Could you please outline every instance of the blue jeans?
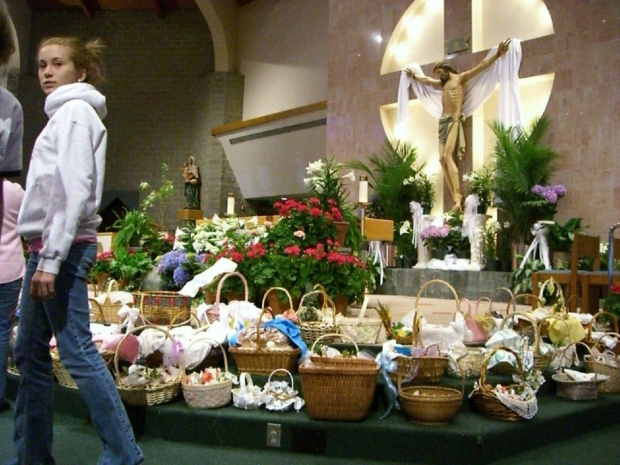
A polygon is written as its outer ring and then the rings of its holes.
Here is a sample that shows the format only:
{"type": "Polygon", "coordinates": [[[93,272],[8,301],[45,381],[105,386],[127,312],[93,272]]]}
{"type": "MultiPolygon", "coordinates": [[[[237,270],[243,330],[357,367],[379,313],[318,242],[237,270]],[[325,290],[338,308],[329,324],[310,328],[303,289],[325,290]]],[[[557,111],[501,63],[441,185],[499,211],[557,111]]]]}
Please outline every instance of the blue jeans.
{"type": "Polygon", "coordinates": [[[22,283],[22,279],[20,278],[11,282],[0,284],[0,404],[6,401],[6,375],[9,340],[10,335],[13,325],[11,317],[17,307],[22,283]]]}
{"type": "Polygon", "coordinates": [[[134,436],[132,428],[112,377],[92,340],[87,288],[87,275],[96,259],[97,245],[84,243],[72,245],[67,258],[62,264],[55,282],[56,297],[48,301],[33,300],[28,289],[39,260],[38,253],[31,253],[27,264],[20,308],[20,317],[15,352],[16,365],[22,375],[15,405],[14,442],[18,457],[8,464],[22,465],[55,464],[52,454],[53,424],[53,379],[49,343],[51,336],[55,335],[61,360],[74,379],[89,410],[94,425],[102,441],[102,454],[98,465],[135,465],[143,462],[144,458],[134,436]]]}

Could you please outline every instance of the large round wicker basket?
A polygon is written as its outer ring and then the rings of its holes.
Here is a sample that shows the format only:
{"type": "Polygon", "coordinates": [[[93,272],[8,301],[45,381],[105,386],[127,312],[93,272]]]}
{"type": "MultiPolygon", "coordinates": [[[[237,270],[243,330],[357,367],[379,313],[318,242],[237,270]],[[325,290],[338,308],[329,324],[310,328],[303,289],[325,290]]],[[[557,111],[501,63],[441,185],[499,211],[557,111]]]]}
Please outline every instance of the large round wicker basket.
{"type": "MultiPolygon", "coordinates": [[[[354,358],[332,358],[312,356],[311,363],[304,363],[299,369],[301,380],[301,388],[307,413],[311,418],[321,420],[356,421],[361,420],[367,416],[374,397],[380,366],[373,360],[354,358]]],[[[357,350],[357,344],[349,337],[342,334],[343,338],[350,340],[357,350]]],[[[321,336],[315,342],[311,350],[313,353],[315,345],[321,340],[321,336]]],[[[330,335],[322,336],[327,339],[330,335]]]]}

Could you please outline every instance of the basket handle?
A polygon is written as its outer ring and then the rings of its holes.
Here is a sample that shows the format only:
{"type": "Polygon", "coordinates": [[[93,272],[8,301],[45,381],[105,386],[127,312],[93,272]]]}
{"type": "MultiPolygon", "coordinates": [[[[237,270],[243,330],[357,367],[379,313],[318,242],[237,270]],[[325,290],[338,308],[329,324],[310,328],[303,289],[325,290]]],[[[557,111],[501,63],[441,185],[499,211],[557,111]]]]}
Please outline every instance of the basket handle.
{"type": "Polygon", "coordinates": [[[294,380],[292,374],[287,370],[283,368],[278,368],[274,370],[273,370],[269,376],[268,379],[267,383],[271,382],[271,379],[274,374],[279,372],[283,372],[287,374],[288,374],[289,377],[291,382],[291,386],[294,390],[294,380]]]}
{"type": "Polygon", "coordinates": [[[471,301],[468,298],[464,297],[463,297],[459,299],[459,308],[466,318],[467,318],[473,315],[471,313],[472,307],[471,301]],[[463,302],[467,303],[467,313],[464,313],[461,309],[461,305],[463,302]]]}
{"type": "Polygon", "coordinates": [[[122,338],[117,345],[115,352],[114,359],[114,374],[117,381],[117,385],[120,385],[119,355],[122,345],[129,335],[133,334],[137,331],[142,331],[146,329],[154,329],[163,332],[166,337],[172,339],[172,338],[168,330],[156,325],[150,324],[145,325],[136,327],[126,333],[122,338]]]}
{"type": "Polygon", "coordinates": [[[313,295],[323,295],[323,302],[321,310],[323,312],[329,308],[331,308],[327,305],[331,305],[332,312],[331,313],[333,323],[335,326],[335,306],[332,299],[322,289],[318,289],[309,292],[303,295],[300,300],[299,307],[296,313],[300,322],[302,321],[301,314],[305,312],[301,312],[303,305],[305,299],[313,295]]]}
{"type": "Polygon", "coordinates": [[[221,292],[224,281],[230,277],[235,276],[239,277],[242,281],[244,285],[244,300],[247,301],[249,300],[249,290],[247,281],[245,277],[241,273],[237,272],[231,272],[223,275],[218,284],[214,306],[219,306],[221,299],[221,292]]]}
{"type": "Polygon", "coordinates": [[[101,322],[105,321],[105,317],[103,313],[103,310],[101,306],[97,300],[90,298],[88,300],[91,305],[91,312],[93,308],[93,305],[96,309],[96,314],[97,312],[96,318],[98,318],[98,321],[102,321],[101,322]]]}
{"type": "MultiPolygon", "coordinates": [[[[182,376],[185,377],[186,373],[186,354],[188,353],[188,349],[193,345],[198,342],[206,341],[215,343],[219,346],[222,351],[223,355],[224,365],[224,371],[228,373],[228,362],[227,357],[225,352],[226,352],[221,344],[213,339],[205,336],[201,336],[191,341],[189,345],[185,347],[182,359],[182,366],[181,364],[182,372],[182,376]]],[[[195,334],[204,330],[200,329],[195,334]]]]}
{"type": "Polygon", "coordinates": [[[521,298],[526,297],[536,300],[541,307],[544,306],[544,302],[537,295],[528,293],[524,293],[520,294],[514,295],[508,303],[506,309],[506,315],[510,314],[510,310],[511,304],[513,307],[513,313],[518,313],[516,306],[517,301],[521,298]]]}
{"type": "Polygon", "coordinates": [[[487,355],[482,366],[479,382],[481,389],[486,383],[487,366],[490,359],[495,353],[499,351],[503,351],[511,353],[514,355],[517,362],[517,368],[518,374],[523,375],[523,368],[521,359],[518,353],[514,350],[510,348],[503,346],[499,346],[492,349],[487,355]]]}
{"type": "Polygon", "coordinates": [[[252,388],[254,386],[252,378],[249,372],[242,372],[239,376],[240,389],[243,391],[246,387],[252,388]]]}
{"type": "Polygon", "coordinates": [[[314,353],[314,350],[317,343],[322,339],[330,337],[336,337],[348,339],[354,346],[356,350],[356,354],[357,353],[359,352],[359,348],[356,342],[349,336],[345,334],[329,333],[330,334],[326,334],[322,335],[315,340],[312,345],[310,351],[310,353],[314,353]]]}
{"type": "Polygon", "coordinates": [[[508,288],[506,287],[498,287],[494,292],[491,297],[490,309],[492,310],[492,304],[493,304],[496,297],[500,292],[504,292],[509,294],[510,299],[509,297],[508,303],[513,302],[513,307],[513,311],[516,311],[516,302],[514,302],[513,301],[515,297],[514,293],[508,288]]]}
{"type": "Polygon", "coordinates": [[[482,296],[477,299],[475,307],[475,314],[477,317],[480,304],[483,302],[488,302],[489,306],[488,311],[485,313],[490,313],[492,309],[491,307],[492,303],[492,299],[486,296],[482,296]]]}
{"type": "Polygon", "coordinates": [[[110,279],[106,287],[106,291],[104,291],[108,294],[114,291],[119,291],[120,289],[118,283],[115,279],[110,279]]]}
{"type": "Polygon", "coordinates": [[[558,301],[560,300],[566,304],[562,287],[555,281],[553,277],[550,278],[543,282],[540,288],[538,296],[541,302],[545,302],[544,295],[545,291],[548,287],[550,292],[552,292],[550,288],[553,287],[557,289],[558,295],[558,301]]]}
{"type": "Polygon", "coordinates": [[[593,315],[593,319],[588,326],[588,331],[587,336],[588,340],[591,340],[592,334],[592,328],[597,319],[598,318],[604,315],[610,316],[612,320],[614,329],[613,332],[618,334],[618,319],[616,315],[612,313],[602,310],[593,315]]]}
{"type": "Polygon", "coordinates": [[[421,314],[418,308],[418,304],[424,289],[430,285],[435,283],[442,284],[448,287],[452,293],[455,299],[456,310],[453,316],[453,320],[455,317],[457,312],[460,312],[460,301],[456,290],[446,281],[439,279],[433,279],[425,282],[421,287],[416,297],[414,305],[414,313],[412,329],[413,340],[412,341],[412,345],[416,345],[418,343],[423,346],[423,342],[421,328],[421,314]],[[419,340],[417,339],[419,334],[419,340]]]}
{"type": "Polygon", "coordinates": [[[256,340],[256,345],[259,350],[260,348],[260,329],[262,318],[265,313],[267,308],[266,305],[267,298],[270,293],[274,291],[283,291],[286,295],[289,300],[290,308],[292,309],[294,308],[291,295],[285,288],[279,287],[272,287],[266,291],[263,297],[261,307],[261,312],[258,319],[257,323],[256,340]]]}

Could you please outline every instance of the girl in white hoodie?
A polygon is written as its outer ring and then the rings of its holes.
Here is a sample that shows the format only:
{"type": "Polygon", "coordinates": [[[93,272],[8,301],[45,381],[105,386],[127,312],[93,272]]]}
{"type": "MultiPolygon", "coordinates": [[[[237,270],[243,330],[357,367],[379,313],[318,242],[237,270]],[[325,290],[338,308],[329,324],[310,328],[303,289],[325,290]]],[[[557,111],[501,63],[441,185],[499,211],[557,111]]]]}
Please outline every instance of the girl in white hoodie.
{"type": "Polygon", "coordinates": [[[26,192],[18,220],[18,233],[27,240],[31,254],[27,263],[20,309],[20,319],[15,350],[15,361],[21,374],[15,409],[14,443],[17,453],[14,464],[53,464],[52,450],[53,422],[53,382],[49,343],[51,336],[55,336],[61,360],[77,384],[102,442],[101,464],[130,465],[142,463],[144,459],[111,375],[92,340],[86,276],[97,258],[97,227],[101,221],[98,211],[100,205],[104,179],[107,133],[102,121],[106,114],[105,97],[93,87],[102,77],[102,44],[97,40],[84,44],[79,39],[55,37],[43,40],[39,47],[38,60],[38,76],[41,87],[46,94],[45,111],[50,120],[35,142],[26,183],[26,192]]]}

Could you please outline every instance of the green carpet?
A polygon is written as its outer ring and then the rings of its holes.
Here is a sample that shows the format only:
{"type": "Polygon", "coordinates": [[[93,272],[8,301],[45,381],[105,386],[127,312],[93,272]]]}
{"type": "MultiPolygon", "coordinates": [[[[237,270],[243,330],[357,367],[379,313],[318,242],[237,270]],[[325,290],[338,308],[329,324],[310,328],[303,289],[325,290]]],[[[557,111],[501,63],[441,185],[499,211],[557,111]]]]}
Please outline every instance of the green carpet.
{"type": "MultiPolygon", "coordinates": [[[[410,423],[400,411],[394,411],[387,419],[381,420],[385,405],[380,385],[369,415],[364,421],[354,423],[318,421],[311,419],[304,410],[298,412],[243,411],[230,406],[212,410],[198,410],[188,407],[182,398],[168,404],[146,407],[128,407],[132,424],[151,464],[177,463],[266,463],[276,465],[280,463],[323,464],[383,463],[440,464],[495,464],[510,465],[518,463],[586,463],[596,465],[589,459],[572,460],[580,456],[576,447],[582,442],[590,445],[590,456],[593,444],[597,444],[611,432],[620,433],[620,395],[602,394],[597,401],[575,402],[555,397],[553,382],[547,382],[539,394],[539,414],[530,421],[506,422],[487,419],[471,411],[466,398],[453,424],[439,426],[427,426],[410,423]],[[266,447],[266,423],[282,424],[282,442],[280,450],[266,447]],[[550,458],[561,456],[565,459],[558,462],[550,458]]],[[[54,409],[57,413],[55,450],[62,455],[67,448],[75,451],[77,443],[84,458],[74,462],[71,453],[65,459],[58,456],[58,464],[82,463],[96,463],[99,446],[98,440],[87,421],[87,411],[77,391],[57,386],[54,409]]],[[[0,416],[2,449],[1,460],[10,452],[11,416],[5,413],[0,416]]],[[[459,380],[444,378],[442,384],[458,386],[459,380]]],[[[9,375],[11,391],[14,396],[17,380],[9,375]]],[[[262,385],[266,379],[254,377],[255,384],[262,385]]],[[[469,380],[466,393],[472,388],[469,380]]],[[[490,377],[493,384],[497,379],[490,377]]]]}

